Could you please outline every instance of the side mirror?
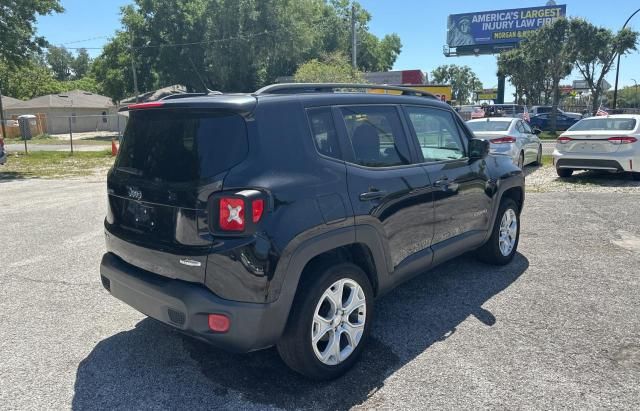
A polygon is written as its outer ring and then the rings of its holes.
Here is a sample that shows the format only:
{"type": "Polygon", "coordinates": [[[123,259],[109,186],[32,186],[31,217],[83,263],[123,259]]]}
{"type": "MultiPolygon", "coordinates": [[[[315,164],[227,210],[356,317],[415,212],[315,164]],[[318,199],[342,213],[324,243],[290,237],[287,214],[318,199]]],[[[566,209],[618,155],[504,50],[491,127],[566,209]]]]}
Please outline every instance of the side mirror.
{"type": "Polygon", "coordinates": [[[543,132],[542,131],[542,130],[538,128],[533,128],[533,134],[538,135],[543,132]]]}
{"type": "Polygon", "coordinates": [[[475,138],[469,141],[469,159],[472,161],[483,159],[487,157],[489,153],[490,149],[490,144],[488,140],[475,138]]]}

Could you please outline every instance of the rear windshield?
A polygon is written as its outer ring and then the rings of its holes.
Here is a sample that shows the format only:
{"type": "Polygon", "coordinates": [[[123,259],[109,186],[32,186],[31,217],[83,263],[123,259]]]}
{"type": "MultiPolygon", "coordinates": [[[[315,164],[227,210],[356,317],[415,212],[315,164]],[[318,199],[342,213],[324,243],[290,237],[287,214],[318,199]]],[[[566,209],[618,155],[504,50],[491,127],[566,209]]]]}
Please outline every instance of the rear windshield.
{"type": "Polygon", "coordinates": [[[600,118],[596,118],[584,119],[578,122],[568,129],[571,131],[593,131],[597,130],[612,131],[630,131],[635,129],[636,125],[636,120],[631,118],[610,118],[602,117],[600,118]]]}
{"type": "Polygon", "coordinates": [[[244,119],[238,114],[227,112],[172,110],[160,109],[131,112],[115,165],[116,169],[156,181],[173,182],[195,181],[212,177],[232,167],[240,162],[247,156],[248,148],[247,133],[244,119]]]}
{"type": "Polygon", "coordinates": [[[507,131],[512,121],[478,121],[476,122],[466,122],[467,126],[474,132],[482,132],[503,131],[507,131]]]}

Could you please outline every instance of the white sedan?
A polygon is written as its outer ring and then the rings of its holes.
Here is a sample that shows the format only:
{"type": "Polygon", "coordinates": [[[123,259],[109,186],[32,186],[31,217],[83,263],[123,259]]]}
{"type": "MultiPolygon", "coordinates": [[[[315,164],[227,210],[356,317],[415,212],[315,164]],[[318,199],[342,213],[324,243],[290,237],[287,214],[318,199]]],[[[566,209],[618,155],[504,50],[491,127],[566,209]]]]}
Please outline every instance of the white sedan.
{"type": "Polygon", "coordinates": [[[490,154],[501,154],[511,156],[513,162],[521,168],[528,164],[532,163],[538,165],[542,164],[542,146],[540,140],[537,135],[539,131],[534,132],[526,122],[518,118],[496,117],[484,118],[486,119],[471,120],[466,122],[467,126],[471,129],[476,137],[486,139],[490,142],[490,154]]]}
{"type": "Polygon", "coordinates": [[[558,138],[553,154],[554,164],[559,177],[570,177],[574,170],[603,170],[613,172],[632,172],[634,180],[640,180],[640,115],[622,114],[620,115],[599,116],[582,119],[571,127],[558,138]]]}

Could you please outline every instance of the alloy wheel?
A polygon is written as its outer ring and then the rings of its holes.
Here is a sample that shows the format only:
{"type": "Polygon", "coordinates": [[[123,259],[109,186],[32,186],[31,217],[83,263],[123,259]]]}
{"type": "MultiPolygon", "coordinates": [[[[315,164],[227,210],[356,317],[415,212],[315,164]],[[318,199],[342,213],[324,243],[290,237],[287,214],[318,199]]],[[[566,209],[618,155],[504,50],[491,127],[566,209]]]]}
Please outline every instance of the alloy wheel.
{"type": "Polygon", "coordinates": [[[365,294],[361,286],[353,280],[344,277],[332,284],[322,295],[315,309],[311,330],[311,340],[316,357],[325,365],[336,365],[347,359],[354,351],[360,342],[363,335],[366,318],[366,301],[365,294]]]}
{"type": "Polygon", "coordinates": [[[517,216],[514,210],[510,208],[508,208],[503,215],[500,225],[499,238],[499,245],[500,251],[503,256],[508,256],[512,251],[515,246],[517,235],[518,225],[517,216]]]}

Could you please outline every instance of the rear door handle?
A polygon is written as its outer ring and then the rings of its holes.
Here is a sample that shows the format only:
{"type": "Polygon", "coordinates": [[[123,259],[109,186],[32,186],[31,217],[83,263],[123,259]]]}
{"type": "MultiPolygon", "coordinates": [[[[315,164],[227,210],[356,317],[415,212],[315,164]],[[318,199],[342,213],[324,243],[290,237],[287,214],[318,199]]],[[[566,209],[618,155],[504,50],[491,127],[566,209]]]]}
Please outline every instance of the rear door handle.
{"type": "Polygon", "coordinates": [[[360,194],[359,199],[362,201],[369,201],[382,198],[386,196],[387,192],[385,191],[374,190],[360,194]]]}

